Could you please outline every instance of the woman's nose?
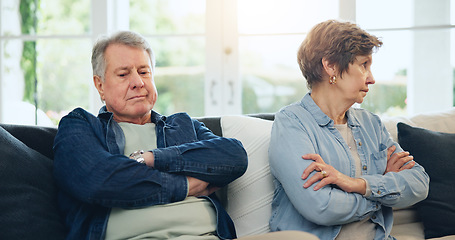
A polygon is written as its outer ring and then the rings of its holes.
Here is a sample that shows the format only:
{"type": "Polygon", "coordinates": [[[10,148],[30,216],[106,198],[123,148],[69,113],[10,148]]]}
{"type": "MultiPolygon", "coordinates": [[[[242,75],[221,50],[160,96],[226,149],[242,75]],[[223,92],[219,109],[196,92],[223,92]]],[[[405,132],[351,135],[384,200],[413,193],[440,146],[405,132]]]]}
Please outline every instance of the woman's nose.
{"type": "Polygon", "coordinates": [[[370,72],[367,78],[367,84],[375,84],[375,80],[373,76],[372,72],[370,72]]]}

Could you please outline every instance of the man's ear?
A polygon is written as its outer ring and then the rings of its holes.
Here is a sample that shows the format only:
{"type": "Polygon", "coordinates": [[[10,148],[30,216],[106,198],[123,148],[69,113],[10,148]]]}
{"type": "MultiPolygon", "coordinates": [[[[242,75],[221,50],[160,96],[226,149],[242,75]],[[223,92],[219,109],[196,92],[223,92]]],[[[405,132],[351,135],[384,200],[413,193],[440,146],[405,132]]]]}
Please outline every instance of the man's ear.
{"type": "Polygon", "coordinates": [[[322,61],[322,64],[325,71],[329,77],[333,76],[337,76],[337,68],[335,64],[334,63],[330,63],[326,58],[324,58],[320,61],[322,61]]]}
{"type": "Polygon", "coordinates": [[[104,83],[101,78],[100,76],[94,75],[93,78],[94,84],[99,94],[102,101],[106,100],[104,98],[104,83]]]}

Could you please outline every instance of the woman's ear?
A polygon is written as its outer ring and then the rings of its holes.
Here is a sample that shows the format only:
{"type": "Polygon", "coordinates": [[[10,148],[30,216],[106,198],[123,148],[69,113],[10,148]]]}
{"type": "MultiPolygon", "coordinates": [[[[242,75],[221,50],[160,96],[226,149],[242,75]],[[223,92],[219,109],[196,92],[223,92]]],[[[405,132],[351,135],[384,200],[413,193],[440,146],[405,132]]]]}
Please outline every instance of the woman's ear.
{"type": "Polygon", "coordinates": [[[322,64],[325,71],[329,77],[333,76],[337,76],[337,72],[336,65],[334,63],[330,63],[326,58],[324,58],[320,61],[322,61],[322,64]]]}
{"type": "Polygon", "coordinates": [[[100,76],[94,75],[93,78],[94,84],[99,94],[102,101],[104,102],[105,98],[104,100],[104,85],[103,85],[104,83],[100,76]]]}

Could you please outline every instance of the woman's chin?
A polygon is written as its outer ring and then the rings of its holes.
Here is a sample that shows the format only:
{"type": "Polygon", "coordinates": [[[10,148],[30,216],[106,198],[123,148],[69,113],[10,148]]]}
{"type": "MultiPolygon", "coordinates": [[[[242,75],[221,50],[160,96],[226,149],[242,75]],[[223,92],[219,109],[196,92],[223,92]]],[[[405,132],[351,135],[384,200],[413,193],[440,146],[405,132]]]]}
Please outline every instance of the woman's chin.
{"type": "Polygon", "coordinates": [[[356,103],[359,104],[363,103],[364,99],[362,98],[358,100],[357,99],[356,103]]]}

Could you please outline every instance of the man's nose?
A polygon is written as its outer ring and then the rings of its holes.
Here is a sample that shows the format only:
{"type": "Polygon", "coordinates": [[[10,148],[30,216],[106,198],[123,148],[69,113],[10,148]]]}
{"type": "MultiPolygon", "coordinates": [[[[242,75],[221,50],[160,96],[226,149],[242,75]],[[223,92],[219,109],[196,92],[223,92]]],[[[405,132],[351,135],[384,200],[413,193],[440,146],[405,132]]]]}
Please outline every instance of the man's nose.
{"type": "Polygon", "coordinates": [[[132,89],[137,88],[142,88],[144,86],[144,82],[139,74],[140,73],[135,72],[131,75],[130,84],[130,85],[132,89]]]}

